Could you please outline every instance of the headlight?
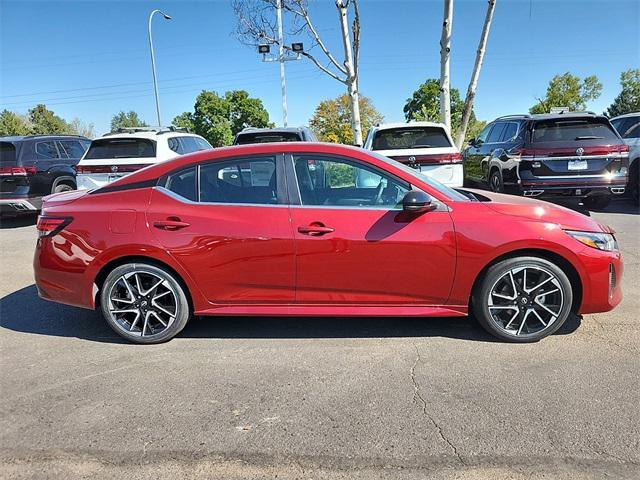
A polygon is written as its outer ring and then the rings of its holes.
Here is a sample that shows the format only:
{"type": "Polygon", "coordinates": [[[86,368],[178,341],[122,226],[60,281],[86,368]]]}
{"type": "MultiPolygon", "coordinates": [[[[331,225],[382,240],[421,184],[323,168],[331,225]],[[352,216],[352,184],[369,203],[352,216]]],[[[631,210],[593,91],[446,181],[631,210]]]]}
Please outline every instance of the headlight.
{"type": "Polygon", "coordinates": [[[608,251],[618,251],[618,246],[617,241],[613,235],[608,233],[585,232],[577,231],[565,230],[566,233],[587,246],[601,250],[608,251]]]}

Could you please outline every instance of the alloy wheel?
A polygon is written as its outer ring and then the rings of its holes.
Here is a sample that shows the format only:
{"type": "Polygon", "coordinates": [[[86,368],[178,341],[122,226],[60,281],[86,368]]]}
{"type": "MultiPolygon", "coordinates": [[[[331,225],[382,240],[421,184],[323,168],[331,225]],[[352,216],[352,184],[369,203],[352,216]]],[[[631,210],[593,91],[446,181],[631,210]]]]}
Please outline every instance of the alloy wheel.
{"type": "Polygon", "coordinates": [[[108,302],[108,311],[115,324],[126,333],[147,337],[158,335],[170,327],[175,320],[178,312],[178,294],[174,288],[167,280],[159,275],[146,271],[133,271],[123,275],[115,281],[109,293],[108,302]]]}
{"type": "Polygon", "coordinates": [[[495,326],[507,335],[519,337],[534,335],[552,326],[561,314],[564,304],[564,295],[563,288],[559,280],[551,271],[536,265],[524,265],[509,270],[500,277],[491,287],[487,301],[490,317],[495,326]]]}

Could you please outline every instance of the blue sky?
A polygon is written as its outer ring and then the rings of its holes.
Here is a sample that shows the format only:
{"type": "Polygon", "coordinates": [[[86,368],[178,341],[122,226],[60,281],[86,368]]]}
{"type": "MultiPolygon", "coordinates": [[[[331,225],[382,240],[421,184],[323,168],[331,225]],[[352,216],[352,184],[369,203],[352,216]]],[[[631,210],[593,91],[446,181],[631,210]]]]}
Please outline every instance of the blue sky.
{"type": "MultiPolygon", "coordinates": [[[[156,124],[147,35],[147,20],[150,10],[159,7],[174,17],[170,22],[156,16],[153,29],[164,123],[185,110],[191,110],[197,94],[203,89],[223,91],[241,88],[262,99],[274,122],[281,123],[279,72],[276,63],[262,63],[254,50],[241,44],[233,35],[235,20],[230,0],[174,1],[0,1],[0,107],[23,112],[37,103],[44,103],[67,120],[78,117],[95,125],[96,134],[107,132],[111,116],[119,110],[136,110],[147,123],[156,124]]],[[[543,96],[550,77],[568,71],[583,77],[595,73],[604,85],[602,96],[588,106],[601,113],[619,92],[619,72],[640,66],[640,1],[498,0],[485,63],[479,82],[475,111],[480,119],[490,120],[500,115],[527,111],[537,96],[543,96]]],[[[439,76],[439,40],[442,17],[442,1],[361,0],[362,43],[359,87],[389,121],[401,121],[404,102],[424,79],[439,76]]],[[[344,93],[343,85],[319,72],[309,61],[287,62],[289,125],[306,124],[319,101],[344,93]]],[[[466,92],[486,8],[485,0],[455,0],[452,51],[452,85],[466,92]]],[[[318,28],[337,56],[341,54],[336,10],[331,0],[315,0],[310,8],[318,28]]],[[[289,43],[295,40],[310,41],[302,37],[286,39],[289,43]]]]}

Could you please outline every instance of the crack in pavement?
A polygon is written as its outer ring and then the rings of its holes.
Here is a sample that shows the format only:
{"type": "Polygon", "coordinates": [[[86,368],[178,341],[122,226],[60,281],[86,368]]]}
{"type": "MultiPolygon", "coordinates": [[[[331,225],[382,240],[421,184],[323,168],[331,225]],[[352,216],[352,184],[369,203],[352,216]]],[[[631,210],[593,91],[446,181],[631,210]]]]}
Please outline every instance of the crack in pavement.
{"type": "Polygon", "coordinates": [[[410,371],[410,375],[414,391],[412,399],[413,402],[420,406],[418,402],[420,402],[423,415],[429,420],[436,429],[440,438],[446,443],[462,465],[467,465],[455,446],[445,435],[441,427],[427,410],[427,404],[420,392],[420,386],[416,380],[415,369],[421,358],[418,348],[414,345],[416,352],[416,357],[410,371]]]}

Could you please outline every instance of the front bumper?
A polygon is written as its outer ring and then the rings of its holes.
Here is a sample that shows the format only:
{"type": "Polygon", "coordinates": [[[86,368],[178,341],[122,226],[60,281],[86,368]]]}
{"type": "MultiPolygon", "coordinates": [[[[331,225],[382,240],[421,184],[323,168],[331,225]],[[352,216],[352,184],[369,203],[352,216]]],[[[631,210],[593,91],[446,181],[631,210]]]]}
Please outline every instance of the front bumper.
{"type": "Polygon", "coordinates": [[[578,312],[584,314],[605,312],[614,309],[621,301],[623,297],[621,282],[624,268],[620,252],[607,252],[588,247],[578,253],[579,260],[587,273],[581,277],[583,288],[581,305],[578,312]]]}

